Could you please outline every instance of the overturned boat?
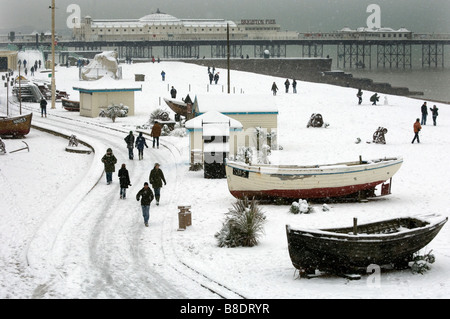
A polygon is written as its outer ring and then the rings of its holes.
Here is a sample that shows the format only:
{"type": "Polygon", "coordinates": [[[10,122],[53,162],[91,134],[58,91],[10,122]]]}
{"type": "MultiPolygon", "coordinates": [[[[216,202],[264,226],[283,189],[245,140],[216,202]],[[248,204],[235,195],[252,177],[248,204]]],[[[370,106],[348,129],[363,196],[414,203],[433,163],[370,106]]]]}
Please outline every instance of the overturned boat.
{"type": "Polygon", "coordinates": [[[361,196],[363,192],[366,197],[374,196],[375,186],[391,180],[382,186],[381,195],[390,194],[392,177],[399,169],[404,161],[400,156],[393,158],[384,158],[365,161],[359,161],[320,165],[305,166],[289,165],[254,165],[226,160],[226,172],[229,191],[235,198],[276,199],[282,198],[293,199],[334,198],[354,196],[361,196]]]}
{"type": "Polygon", "coordinates": [[[6,136],[19,137],[27,135],[30,132],[32,116],[32,112],[30,114],[13,117],[0,117],[0,136],[6,136]]]}
{"type": "Polygon", "coordinates": [[[317,270],[339,274],[352,273],[365,273],[369,265],[374,264],[382,267],[387,266],[402,269],[407,267],[408,262],[412,261],[413,255],[428,244],[436,236],[447,221],[448,217],[436,216],[430,218],[416,217],[412,216],[392,219],[359,225],[355,221],[352,227],[321,229],[312,229],[296,228],[286,225],[286,229],[289,253],[293,266],[305,274],[313,274],[317,270]]]}

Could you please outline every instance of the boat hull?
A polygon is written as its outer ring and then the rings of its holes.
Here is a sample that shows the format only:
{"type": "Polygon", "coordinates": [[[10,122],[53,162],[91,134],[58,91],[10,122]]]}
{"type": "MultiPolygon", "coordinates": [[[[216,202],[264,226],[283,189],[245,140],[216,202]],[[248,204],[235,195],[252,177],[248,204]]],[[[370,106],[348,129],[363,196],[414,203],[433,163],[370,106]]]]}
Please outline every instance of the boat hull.
{"type": "Polygon", "coordinates": [[[186,103],[173,100],[164,98],[164,100],[166,103],[175,113],[185,117],[189,116],[188,115],[188,108],[186,103]]]}
{"type": "Polygon", "coordinates": [[[80,103],[79,101],[75,101],[69,100],[63,98],[61,99],[63,108],[68,111],[80,111],[80,103]]]}
{"type": "Polygon", "coordinates": [[[32,113],[26,115],[8,118],[0,118],[0,136],[11,136],[15,137],[24,136],[30,132],[32,116],[32,113]]]}
{"type": "MultiPolygon", "coordinates": [[[[415,224],[417,227],[402,231],[384,234],[366,234],[336,233],[336,230],[316,230],[294,229],[287,224],[286,228],[289,254],[294,267],[305,272],[311,273],[317,269],[335,273],[366,272],[368,266],[373,264],[381,266],[390,265],[399,268],[405,268],[415,253],[424,247],[436,236],[447,221],[446,218],[434,223],[415,224]]],[[[358,230],[365,226],[381,225],[385,224],[403,226],[413,223],[417,223],[417,219],[404,218],[358,226],[358,230]]],[[[338,230],[351,232],[350,228],[338,230]]]]}
{"type": "Polygon", "coordinates": [[[313,167],[283,166],[251,166],[239,163],[227,161],[226,168],[228,187],[231,194],[237,198],[246,197],[260,199],[274,199],[278,198],[297,199],[312,199],[345,197],[360,193],[362,191],[372,191],[378,185],[391,178],[398,170],[403,162],[401,158],[382,160],[360,164],[353,162],[343,163],[313,167]]]}

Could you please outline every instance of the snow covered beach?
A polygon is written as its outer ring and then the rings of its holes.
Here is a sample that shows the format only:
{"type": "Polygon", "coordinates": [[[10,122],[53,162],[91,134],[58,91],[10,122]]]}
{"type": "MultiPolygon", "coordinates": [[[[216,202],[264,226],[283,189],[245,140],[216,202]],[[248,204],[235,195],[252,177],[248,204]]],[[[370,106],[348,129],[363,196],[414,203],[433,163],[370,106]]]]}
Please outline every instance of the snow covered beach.
{"type": "MultiPolygon", "coordinates": [[[[435,103],[440,110],[436,126],[432,126],[431,115],[421,132],[421,144],[411,144],[413,123],[420,115],[422,101],[398,96],[387,96],[388,105],[383,104],[383,94],[377,107],[368,101],[372,92],[364,92],[362,105],[358,106],[355,89],[298,81],[297,94],[283,92],[284,79],[250,73],[231,71],[231,85],[239,92],[271,96],[270,85],[275,81],[280,89],[276,101],[279,110],[278,143],[284,148],[271,154],[272,163],[295,164],[330,163],[383,157],[402,156],[405,162],[393,179],[392,196],[366,203],[335,203],[324,213],[316,203],[314,214],[289,214],[289,206],[262,205],[267,218],[265,233],[258,246],[250,248],[218,248],[214,234],[220,230],[225,214],[235,200],[228,191],[226,179],[205,180],[202,172],[188,171],[189,153],[187,137],[161,137],[161,149],[144,149],[144,161],[129,161],[124,138],[129,131],[148,122],[150,112],[159,107],[167,108],[161,98],[169,96],[169,88],[173,85],[181,97],[198,94],[223,94],[226,90],[226,70],[220,70],[219,84],[208,86],[207,68],[183,63],[164,62],[122,65],[124,86],[134,82],[134,74],[145,74],[141,92],[136,92],[135,116],[117,119],[115,123],[106,118],[85,118],[62,109],[59,102],[54,110],[47,108],[48,118],[41,118],[38,103],[25,103],[24,110],[34,112],[33,124],[78,137],[94,147],[95,153],[89,155],[66,153],[67,140],[33,129],[26,138],[31,151],[0,155],[0,229],[0,298],[7,298],[282,298],[448,298],[450,294],[450,231],[447,224],[425,250],[433,250],[437,260],[423,276],[407,270],[382,273],[374,284],[374,276],[364,276],[359,282],[331,276],[307,280],[299,278],[288,256],[285,224],[314,228],[350,226],[354,216],[362,223],[412,214],[432,214],[449,215],[448,156],[450,151],[448,105],[435,103]],[[139,203],[133,198],[147,178],[155,162],[159,162],[166,176],[167,186],[163,187],[160,206],[151,205],[149,228],[144,227],[139,203]],[[106,185],[101,158],[108,147],[112,147],[118,161],[112,185],[106,185]],[[132,183],[126,200],[120,200],[117,173],[120,163],[126,163],[132,183]],[[177,205],[192,205],[192,226],[178,232],[177,205]],[[379,126],[387,127],[386,145],[365,143],[379,126]],[[312,113],[320,113],[330,126],[326,128],[305,128],[312,113]],[[166,71],[166,81],[161,81],[161,70],[166,71]],[[354,143],[358,137],[363,143],[354,143]]],[[[71,99],[77,100],[78,68],[57,67],[56,88],[69,92],[71,99]]],[[[20,140],[4,139],[8,152],[20,147],[20,140]]],[[[6,91],[0,90],[0,112],[5,113],[6,91]]],[[[48,74],[35,74],[44,79],[48,74]]]]}

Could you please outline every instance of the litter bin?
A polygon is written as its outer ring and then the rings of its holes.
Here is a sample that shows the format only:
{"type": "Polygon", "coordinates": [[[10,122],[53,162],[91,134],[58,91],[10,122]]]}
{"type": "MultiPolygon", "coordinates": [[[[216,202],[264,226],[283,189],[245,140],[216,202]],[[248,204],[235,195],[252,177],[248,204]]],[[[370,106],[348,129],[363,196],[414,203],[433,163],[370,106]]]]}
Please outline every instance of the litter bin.
{"type": "Polygon", "coordinates": [[[145,75],[143,74],[135,74],[135,81],[145,81],[145,75]]]}

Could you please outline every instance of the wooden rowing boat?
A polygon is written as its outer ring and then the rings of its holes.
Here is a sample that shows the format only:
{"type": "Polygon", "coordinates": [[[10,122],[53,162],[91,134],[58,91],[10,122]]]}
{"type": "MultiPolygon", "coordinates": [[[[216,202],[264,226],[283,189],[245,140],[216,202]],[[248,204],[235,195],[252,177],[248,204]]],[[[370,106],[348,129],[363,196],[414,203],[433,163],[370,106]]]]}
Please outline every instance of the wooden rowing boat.
{"type": "MultiPolygon", "coordinates": [[[[306,166],[286,165],[250,165],[240,162],[226,160],[226,172],[229,191],[235,198],[276,199],[283,198],[292,199],[335,198],[360,195],[364,192],[369,197],[373,196],[376,186],[390,179],[399,169],[404,161],[400,156],[396,158],[389,158],[331,164],[306,166]]],[[[382,187],[382,195],[390,194],[390,182],[382,187]]]]}
{"type": "Polygon", "coordinates": [[[188,119],[192,118],[192,103],[187,103],[173,99],[171,99],[163,98],[166,103],[175,113],[188,119]]]}
{"type": "Polygon", "coordinates": [[[14,117],[0,117],[0,136],[9,136],[18,137],[27,135],[29,132],[31,127],[32,113],[28,114],[14,117]]]}
{"type": "Polygon", "coordinates": [[[64,98],[61,98],[61,100],[63,108],[67,110],[68,111],[80,111],[80,102],[78,101],[69,100],[64,98]]]}
{"type": "Polygon", "coordinates": [[[362,225],[354,225],[350,227],[323,229],[310,229],[296,228],[286,225],[287,238],[289,254],[294,267],[306,274],[313,274],[316,269],[327,272],[342,274],[353,272],[359,273],[366,272],[369,265],[373,264],[383,267],[406,268],[413,255],[428,244],[439,232],[448,219],[447,217],[436,216],[432,218],[408,217],[390,219],[362,225]]]}

